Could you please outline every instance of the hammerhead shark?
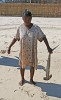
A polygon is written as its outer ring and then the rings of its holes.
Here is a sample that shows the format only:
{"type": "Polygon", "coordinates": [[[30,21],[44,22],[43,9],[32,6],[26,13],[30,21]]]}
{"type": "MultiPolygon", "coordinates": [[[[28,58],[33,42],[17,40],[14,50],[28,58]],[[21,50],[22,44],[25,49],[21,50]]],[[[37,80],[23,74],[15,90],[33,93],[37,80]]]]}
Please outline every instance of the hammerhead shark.
{"type": "MultiPolygon", "coordinates": [[[[52,74],[50,74],[50,69],[51,57],[51,53],[49,53],[48,56],[47,65],[45,70],[46,72],[46,77],[44,77],[44,80],[49,80],[52,76],[52,74]]],[[[51,50],[53,51],[60,45],[58,45],[51,50]]]]}

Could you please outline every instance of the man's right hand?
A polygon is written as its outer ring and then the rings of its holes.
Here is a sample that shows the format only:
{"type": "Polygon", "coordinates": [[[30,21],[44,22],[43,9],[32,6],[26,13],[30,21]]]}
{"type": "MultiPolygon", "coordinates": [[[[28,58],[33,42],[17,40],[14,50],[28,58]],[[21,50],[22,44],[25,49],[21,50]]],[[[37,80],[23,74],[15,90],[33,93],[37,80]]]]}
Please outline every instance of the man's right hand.
{"type": "Polygon", "coordinates": [[[8,54],[10,54],[10,52],[11,48],[8,48],[8,52],[7,50],[8,54]]]}
{"type": "Polygon", "coordinates": [[[53,52],[53,50],[49,47],[48,46],[48,51],[51,55],[53,52]]]}

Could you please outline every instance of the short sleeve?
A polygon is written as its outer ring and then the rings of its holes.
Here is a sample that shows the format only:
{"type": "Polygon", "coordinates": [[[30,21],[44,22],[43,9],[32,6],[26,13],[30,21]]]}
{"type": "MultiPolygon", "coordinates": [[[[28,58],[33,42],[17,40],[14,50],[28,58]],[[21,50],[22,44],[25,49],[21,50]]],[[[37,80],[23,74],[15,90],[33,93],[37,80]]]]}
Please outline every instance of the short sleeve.
{"type": "Polygon", "coordinates": [[[16,35],[15,34],[14,38],[19,41],[20,40],[20,36],[19,29],[18,27],[16,35]]]}
{"type": "Polygon", "coordinates": [[[40,41],[42,41],[44,37],[47,37],[45,35],[39,26],[37,28],[38,33],[37,31],[37,39],[40,41]]]}

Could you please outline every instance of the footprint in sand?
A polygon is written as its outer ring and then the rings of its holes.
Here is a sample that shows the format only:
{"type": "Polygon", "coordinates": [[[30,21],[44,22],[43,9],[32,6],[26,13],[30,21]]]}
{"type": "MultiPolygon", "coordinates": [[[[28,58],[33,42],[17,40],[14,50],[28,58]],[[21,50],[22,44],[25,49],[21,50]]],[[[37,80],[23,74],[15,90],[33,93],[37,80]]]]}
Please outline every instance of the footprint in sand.
{"type": "Polygon", "coordinates": [[[0,98],[0,100],[5,100],[2,98],[0,98]]]}
{"type": "Polygon", "coordinates": [[[1,82],[0,82],[1,85],[3,83],[1,82]]]}
{"type": "Polygon", "coordinates": [[[5,52],[6,54],[6,50],[1,50],[0,53],[4,54],[5,52]]]}

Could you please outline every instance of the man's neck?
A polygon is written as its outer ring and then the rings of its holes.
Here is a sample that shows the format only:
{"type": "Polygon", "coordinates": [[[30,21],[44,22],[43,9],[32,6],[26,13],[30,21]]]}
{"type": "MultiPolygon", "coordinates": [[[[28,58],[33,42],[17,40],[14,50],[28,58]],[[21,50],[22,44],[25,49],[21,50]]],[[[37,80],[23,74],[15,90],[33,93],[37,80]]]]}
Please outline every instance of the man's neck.
{"type": "Polygon", "coordinates": [[[25,25],[29,30],[33,25],[31,22],[29,25],[25,25]]]}

